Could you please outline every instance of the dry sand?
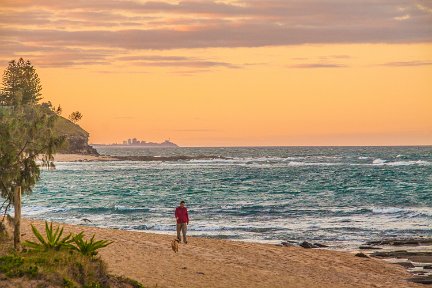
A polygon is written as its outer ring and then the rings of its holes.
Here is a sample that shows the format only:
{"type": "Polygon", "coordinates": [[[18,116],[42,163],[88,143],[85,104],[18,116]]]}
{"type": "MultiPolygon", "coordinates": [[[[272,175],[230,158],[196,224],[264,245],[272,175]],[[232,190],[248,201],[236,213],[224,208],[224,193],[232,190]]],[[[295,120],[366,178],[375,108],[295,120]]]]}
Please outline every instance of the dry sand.
{"type": "MultiPolygon", "coordinates": [[[[170,243],[174,236],[139,232],[106,229],[83,226],[64,225],[65,231],[76,232],[84,230],[87,235],[96,234],[96,238],[114,240],[113,244],[101,250],[101,257],[108,265],[108,269],[112,274],[126,276],[140,281],[147,287],[249,287],[300,287],[305,288],[318,287],[322,288],[355,287],[386,287],[390,288],[405,287],[423,287],[422,285],[406,282],[406,278],[410,277],[403,267],[386,263],[382,260],[359,258],[350,253],[321,250],[316,250],[293,247],[280,247],[273,245],[259,244],[191,237],[187,245],[181,243],[178,255],[172,251],[170,243]]],[[[23,227],[24,239],[31,237],[30,222],[42,229],[42,221],[24,220],[23,227]]]]}
{"type": "Polygon", "coordinates": [[[105,161],[113,161],[117,160],[116,158],[108,156],[85,155],[80,154],[55,154],[54,157],[54,162],[78,162],[105,161]]]}

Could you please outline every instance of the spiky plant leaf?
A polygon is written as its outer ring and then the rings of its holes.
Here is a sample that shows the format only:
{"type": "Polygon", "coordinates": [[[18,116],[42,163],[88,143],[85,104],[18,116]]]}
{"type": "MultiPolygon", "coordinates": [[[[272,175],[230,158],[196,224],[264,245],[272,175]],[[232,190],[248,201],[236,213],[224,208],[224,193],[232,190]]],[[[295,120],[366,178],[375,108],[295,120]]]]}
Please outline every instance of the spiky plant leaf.
{"type": "Polygon", "coordinates": [[[101,240],[95,241],[95,235],[92,236],[90,240],[86,240],[84,239],[84,235],[83,231],[72,238],[75,245],[73,248],[74,249],[78,251],[82,254],[88,256],[94,256],[98,254],[98,250],[107,246],[113,243],[112,241],[106,240],[101,240]]]}
{"type": "Polygon", "coordinates": [[[61,237],[63,233],[63,228],[56,227],[55,232],[51,222],[49,226],[47,220],[45,223],[45,238],[34,225],[31,225],[33,233],[39,242],[39,243],[31,241],[26,241],[22,244],[30,249],[39,250],[48,250],[52,249],[54,250],[58,250],[64,247],[68,247],[72,241],[71,237],[72,235],[70,234],[62,238],[61,237]]]}

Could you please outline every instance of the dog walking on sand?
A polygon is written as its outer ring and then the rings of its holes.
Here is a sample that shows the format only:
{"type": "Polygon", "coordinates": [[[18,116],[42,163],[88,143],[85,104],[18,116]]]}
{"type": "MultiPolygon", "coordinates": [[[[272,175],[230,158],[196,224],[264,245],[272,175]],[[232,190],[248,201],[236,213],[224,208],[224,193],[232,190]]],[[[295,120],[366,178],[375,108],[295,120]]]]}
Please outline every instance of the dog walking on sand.
{"type": "Polygon", "coordinates": [[[178,245],[179,241],[178,239],[174,239],[171,243],[172,250],[176,253],[178,253],[178,245]]]}

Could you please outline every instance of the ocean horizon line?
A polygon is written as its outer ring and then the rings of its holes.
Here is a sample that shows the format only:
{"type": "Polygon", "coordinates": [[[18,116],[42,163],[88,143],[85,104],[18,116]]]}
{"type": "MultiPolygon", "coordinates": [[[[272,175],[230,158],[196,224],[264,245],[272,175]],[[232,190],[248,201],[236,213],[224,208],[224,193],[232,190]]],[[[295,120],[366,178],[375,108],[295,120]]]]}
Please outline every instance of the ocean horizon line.
{"type": "Polygon", "coordinates": [[[245,145],[231,146],[227,145],[223,146],[189,146],[167,147],[150,146],[130,145],[125,145],[117,144],[119,145],[96,143],[91,143],[88,145],[95,146],[113,146],[121,148],[125,147],[130,148],[145,148],[154,149],[152,148],[161,149],[167,149],[190,148],[284,148],[288,148],[293,147],[291,148],[305,147],[305,148],[309,147],[318,148],[322,147],[324,148],[339,147],[337,148],[350,147],[354,148],[357,147],[361,148],[370,147],[402,147],[400,148],[407,147],[432,147],[432,143],[430,144],[417,144],[413,145],[409,144],[405,145],[362,145],[245,145]]]}

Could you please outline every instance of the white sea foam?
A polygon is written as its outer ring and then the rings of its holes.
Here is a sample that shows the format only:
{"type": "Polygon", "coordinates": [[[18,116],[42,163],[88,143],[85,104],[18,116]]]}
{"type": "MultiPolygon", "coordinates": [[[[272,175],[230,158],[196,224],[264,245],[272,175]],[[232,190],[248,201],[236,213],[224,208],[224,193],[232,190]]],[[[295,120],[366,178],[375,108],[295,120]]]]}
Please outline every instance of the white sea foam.
{"type": "Polygon", "coordinates": [[[385,163],[385,165],[392,166],[400,166],[417,165],[431,165],[432,163],[427,161],[419,160],[415,161],[401,161],[391,162],[385,163]]]}
{"type": "Polygon", "coordinates": [[[289,161],[289,166],[329,166],[342,165],[345,163],[339,163],[321,162],[301,162],[291,161],[290,163],[289,161]]]}
{"type": "Polygon", "coordinates": [[[376,208],[372,208],[372,212],[378,214],[393,214],[402,212],[407,210],[405,209],[394,207],[381,207],[383,208],[378,207],[376,208]]]}
{"type": "Polygon", "coordinates": [[[63,208],[49,207],[42,206],[28,205],[24,205],[22,209],[23,211],[22,210],[23,215],[28,216],[34,216],[43,215],[51,213],[61,212],[67,210],[63,208]]]}
{"type": "Polygon", "coordinates": [[[386,162],[387,161],[379,158],[374,160],[373,160],[372,164],[377,165],[384,165],[386,162]]]}
{"type": "MultiPolygon", "coordinates": [[[[198,167],[240,166],[252,168],[292,167],[317,166],[341,166],[345,165],[352,166],[408,166],[412,165],[425,166],[432,165],[432,162],[423,160],[391,161],[378,158],[373,160],[372,163],[338,162],[302,161],[301,157],[249,157],[245,158],[217,159],[206,159],[182,161],[169,161],[165,162],[155,161],[150,162],[130,161],[103,162],[91,163],[63,163],[57,166],[57,171],[51,171],[51,173],[62,173],[68,171],[93,171],[97,172],[102,170],[107,172],[112,171],[132,170],[141,169],[176,169],[180,167],[184,169],[195,169],[198,167]]],[[[370,159],[370,157],[361,156],[357,159],[370,159]]]]}
{"type": "Polygon", "coordinates": [[[373,209],[372,207],[372,212],[376,214],[405,214],[403,215],[410,218],[422,216],[426,216],[431,217],[432,215],[432,208],[412,207],[407,208],[391,207],[374,207],[373,209]]]}

